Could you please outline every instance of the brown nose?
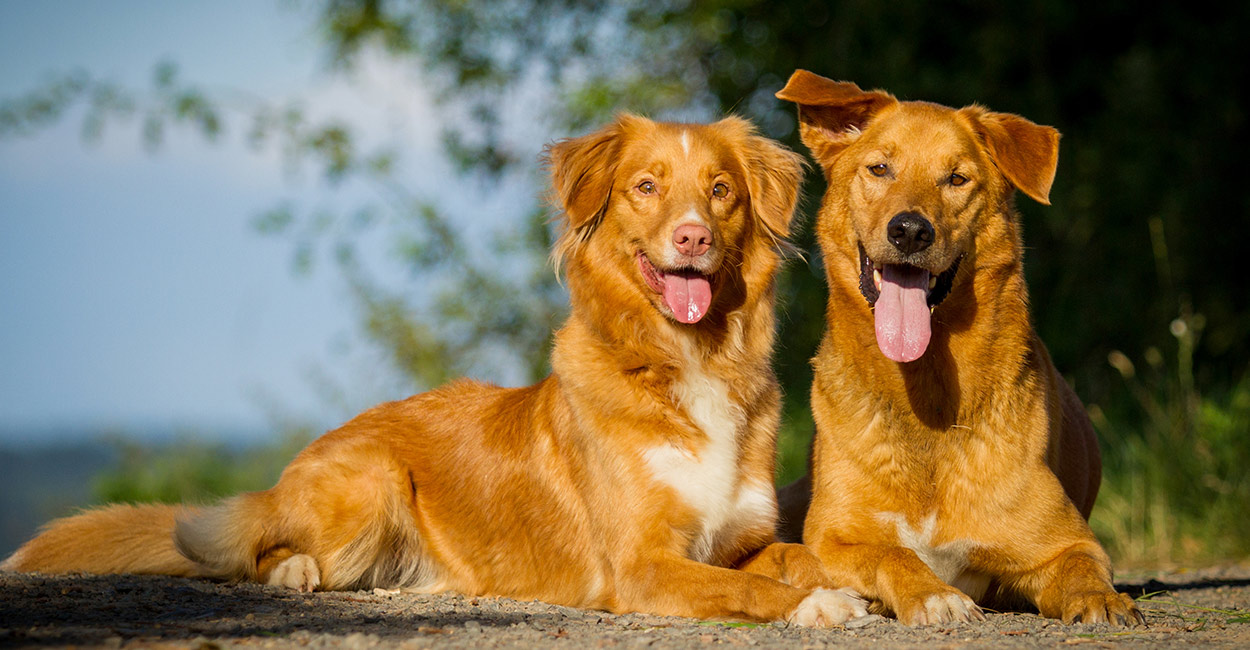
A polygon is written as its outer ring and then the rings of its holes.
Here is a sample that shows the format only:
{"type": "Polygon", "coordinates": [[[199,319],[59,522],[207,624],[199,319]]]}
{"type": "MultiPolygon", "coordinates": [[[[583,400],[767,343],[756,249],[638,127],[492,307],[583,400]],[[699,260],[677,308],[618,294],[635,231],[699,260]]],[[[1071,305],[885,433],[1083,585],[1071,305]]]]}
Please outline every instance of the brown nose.
{"type": "Polygon", "coordinates": [[[707,252],[712,242],[712,234],[708,228],[700,225],[686,224],[677,227],[673,234],[673,241],[678,251],[684,255],[694,257],[700,256],[707,252]]]}

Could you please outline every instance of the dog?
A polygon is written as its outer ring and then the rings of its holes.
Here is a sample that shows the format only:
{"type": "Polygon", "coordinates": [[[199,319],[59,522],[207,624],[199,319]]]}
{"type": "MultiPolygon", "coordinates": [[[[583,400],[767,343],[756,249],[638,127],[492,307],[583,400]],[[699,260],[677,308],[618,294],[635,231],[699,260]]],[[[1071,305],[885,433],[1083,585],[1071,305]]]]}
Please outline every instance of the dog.
{"type": "Polygon", "coordinates": [[[777,514],[773,477],[780,394],[770,361],[774,338],[774,286],[803,174],[803,159],[732,116],[710,125],[659,123],[627,113],[599,131],[550,145],[545,153],[563,229],[552,256],[567,280],[572,312],[555,337],[551,375],[532,387],[502,388],[464,380],[411,398],[374,407],[311,443],[288,465],[273,489],[233,497],[214,507],[114,505],[53,522],[2,566],[17,571],[165,574],[267,583],[306,591],[380,588],[502,596],[619,612],[832,625],[865,614],[865,602],[832,584],[815,556],[802,545],[774,543],[777,514]]]}
{"type": "Polygon", "coordinates": [[[1046,205],[1056,172],[1060,134],[1055,129],[977,106],[954,109],[932,103],[905,101],[798,69],[776,97],[798,104],[800,136],[823,170],[828,184],[815,226],[828,284],[827,328],[813,361],[812,407],[816,428],[809,475],[781,491],[785,539],[800,533],[838,583],[854,589],[908,625],[984,618],[978,605],[1029,602],[1044,616],[1075,622],[1145,623],[1132,599],[1114,590],[1109,558],[1086,524],[1100,483],[1100,458],[1092,427],[1077,396],[1059,375],[1030,322],[1015,191],[1046,205]]]}

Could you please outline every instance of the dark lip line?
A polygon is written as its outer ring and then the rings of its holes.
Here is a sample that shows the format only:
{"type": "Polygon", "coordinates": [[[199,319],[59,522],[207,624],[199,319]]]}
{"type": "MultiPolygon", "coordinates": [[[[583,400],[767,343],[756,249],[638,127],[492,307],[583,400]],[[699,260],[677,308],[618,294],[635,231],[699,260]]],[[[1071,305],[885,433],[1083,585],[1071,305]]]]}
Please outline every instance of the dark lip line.
{"type": "MultiPolygon", "coordinates": [[[[927,295],[927,303],[930,308],[936,307],[948,296],[953,286],[954,277],[964,256],[960,254],[948,268],[937,275],[937,280],[934,286],[927,295]]],[[[874,264],[868,256],[861,242],[858,245],[860,257],[860,279],[859,288],[861,293],[866,299],[870,306],[874,306],[880,294],[873,281],[874,264]]]]}

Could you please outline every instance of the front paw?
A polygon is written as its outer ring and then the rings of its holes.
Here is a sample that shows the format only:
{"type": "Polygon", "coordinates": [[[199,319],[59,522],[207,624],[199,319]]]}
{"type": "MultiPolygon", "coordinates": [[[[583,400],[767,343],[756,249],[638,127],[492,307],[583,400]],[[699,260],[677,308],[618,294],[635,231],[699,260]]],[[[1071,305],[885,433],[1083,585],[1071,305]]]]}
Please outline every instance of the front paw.
{"type": "Polygon", "coordinates": [[[814,627],[826,627],[843,623],[851,619],[867,615],[867,603],[853,590],[844,588],[835,590],[820,588],[815,590],[797,605],[793,611],[786,618],[787,622],[801,626],[814,627]]]}
{"type": "Polygon", "coordinates": [[[1104,591],[1092,591],[1073,596],[1064,605],[1061,619],[1066,623],[1108,623],[1119,626],[1146,625],[1145,618],[1132,599],[1126,594],[1104,591]]]}
{"type": "Polygon", "coordinates": [[[977,604],[965,594],[953,587],[942,591],[917,594],[908,598],[895,612],[900,622],[911,626],[961,621],[985,620],[984,614],[977,604]]]}

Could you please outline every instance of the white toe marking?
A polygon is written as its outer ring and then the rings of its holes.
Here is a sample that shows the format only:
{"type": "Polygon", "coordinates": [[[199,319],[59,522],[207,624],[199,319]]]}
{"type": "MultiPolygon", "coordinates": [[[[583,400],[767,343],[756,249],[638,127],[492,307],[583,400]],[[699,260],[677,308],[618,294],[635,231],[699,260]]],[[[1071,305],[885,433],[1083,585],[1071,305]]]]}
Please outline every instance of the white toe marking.
{"type": "Polygon", "coordinates": [[[925,623],[940,623],[956,621],[971,621],[979,609],[965,596],[953,593],[933,594],[926,599],[924,607],[925,613],[925,623]]]}
{"type": "Polygon", "coordinates": [[[313,591],[321,582],[318,568],[316,562],[310,555],[296,554],[284,560],[271,572],[267,582],[270,585],[287,587],[301,591],[313,591]]]}
{"type": "Polygon", "coordinates": [[[786,619],[789,623],[810,627],[824,627],[840,624],[852,619],[867,616],[866,603],[855,591],[846,588],[835,590],[821,588],[815,590],[801,602],[786,619]]]}

